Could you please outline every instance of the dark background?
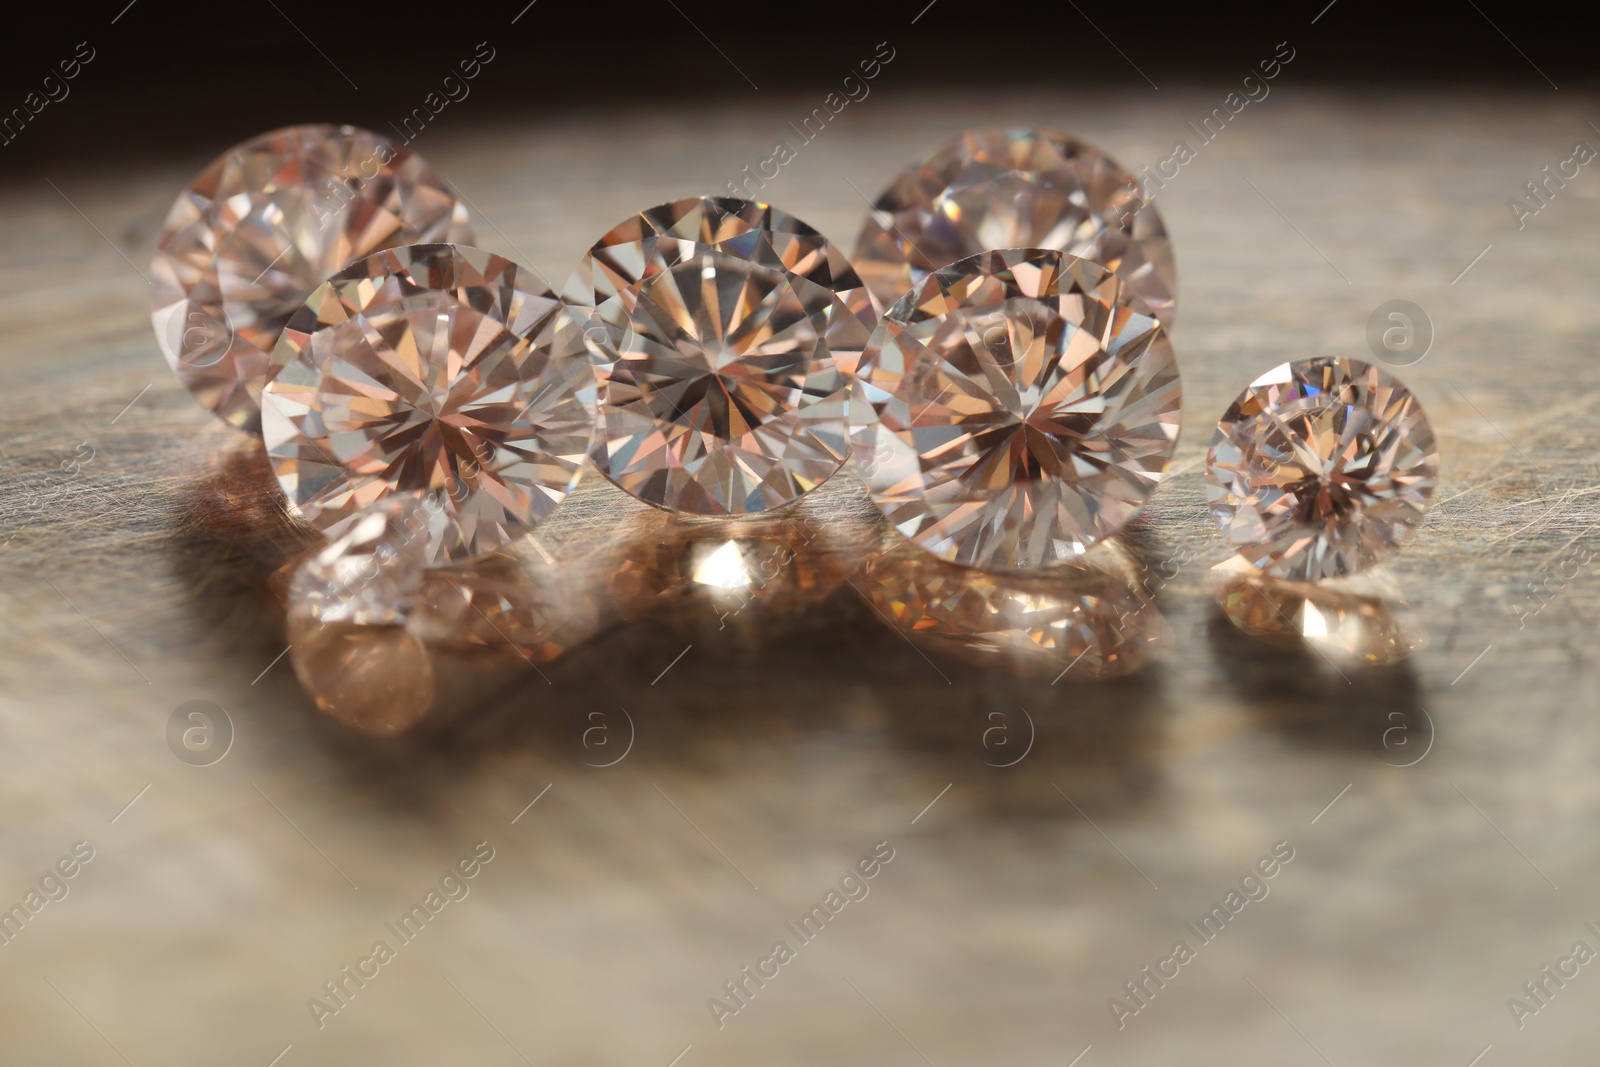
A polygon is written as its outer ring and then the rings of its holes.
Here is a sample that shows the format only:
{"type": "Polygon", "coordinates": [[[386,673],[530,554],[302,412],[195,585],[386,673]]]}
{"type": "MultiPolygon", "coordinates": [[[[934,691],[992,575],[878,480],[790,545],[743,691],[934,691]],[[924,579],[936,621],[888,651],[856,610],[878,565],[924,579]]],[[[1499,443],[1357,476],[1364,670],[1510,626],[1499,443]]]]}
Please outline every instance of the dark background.
{"type": "Polygon", "coordinates": [[[1341,83],[1360,91],[1385,92],[1417,85],[1501,93],[1581,90],[1595,82],[1593,39],[1564,16],[1575,8],[1530,6],[1502,0],[1396,3],[1367,0],[1213,4],[1163,2],[999,3],[987,0],[822,0],[788,4],[722,0],[671,0],[610,4],[584,0],[538,0],[511,24],[527,0],[480,0],[464,3],[336,3],[329,0],[239,0],[227,3],[98,0],[7,13],[3,32],[9,58],[0,74],[0,113],[7,113],[83,40],[97,51],[62,102],[51,104],[19,137],[0,147],[0,171],[12,177],[94,153],[119,157],[225,147],[250,132],[296,122],[339,120],[382,130],[409,111],[484,40],[497,52],[451,121],[474,122],[548,108],[566,112],[731,100],[753,91],[734,63],[769,96],[835,84],[884,39],[896,49],[894,92],[956,93],[992,85],[1122,89],[1155,83],[1163,87],[1236,83],[1285,39],[1296,49],[1295,84],[1341,83]]]}

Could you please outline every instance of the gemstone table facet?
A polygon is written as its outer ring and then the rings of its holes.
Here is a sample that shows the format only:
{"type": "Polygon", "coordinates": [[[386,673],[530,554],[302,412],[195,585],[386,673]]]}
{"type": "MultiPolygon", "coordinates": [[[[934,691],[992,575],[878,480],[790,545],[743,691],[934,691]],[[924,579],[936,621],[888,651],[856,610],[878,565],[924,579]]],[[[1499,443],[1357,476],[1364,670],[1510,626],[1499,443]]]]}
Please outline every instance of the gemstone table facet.
{"type": "Polygon", "coordinates": [[[597,468],[616,485],[648,504],[680,512],[718,516],[762,512],[791,503],[833,475],[848,454],[847,386],[875,320],[869,298],[842,255],[814,230],[769,206],[735,198],[682,200],[640,213],[614,229],[590,250],[565,289],[568,301],[593,307],[585,326],[605,378],[599,435],[592,455],[597,468]]]}
{"type": "Polygon", "coordinates": [[[1345,576],[1368,567],[1403,544],[1418,528],[1437,484],[1439,456],[1433,433],[1419,402],[1394,377],[1374,365],[1337,357],[1319,357],[1277,366],[1253,382],[1223,415],[1206,459],[1208,505],[1223,537],[1247,562],[1276,577],[1305,581],[1345,576]]]}
{"type": "Polygon", "coordinates": [[[1170,327],[1176,308],[1176,270],[1164,223],[1132,175],[1095,147],[1061,133],[1035,128],[969,131],[952,140],[897,176],[877,199],[857,242],[853,263],[881,306],[887,307],[931,272],[985,250],[1028,247],[1054,249],[1102,264],[1121,275],[1129,290],[1141,296],[1162,322],[1170,327]]]}
{"type": "Polygon", "coordinates": [[[884,315],[863,358],[851,404],[856,460],[875,502],[894,527],[929,551],[963,565],[1002,568],[1044,566],[1072,560],[1131,521],[1156,490],[1177,444],[1182,387],[1166,331],[1119,277],[1101,266],[1055,251],[1033,249],[983,252],[929,275],[884,315]]]}
{"type": "Polygon", "coordinates": [[[437,565],[483,555],[524,534],[555,508],[575,486],[595,433],[597,383],[578,319],[525,269],[485,251],[449,245],[418,245],[377,253],[330,278],[287,323],[273,357],[284,367],[263,393],[263,434],[278,479],[298,515],[333,536],[366,506],[394,495],[415,494],[425,501],[428,564],[437,565]]]}
{"type": "Polygon", "coordinates": [[[153,325],[166,359],[200,403],[231,424],[258,434],[260,393],[276,369],[269,357],[286,320],[326,278],[354,261],[386,248],[424,241],[472,241],[465,206],[422,158],[378,134],[346,126],[309,125],[286,128],[258,136],[223,153],[199,174],[171,208],[157,242],[151,273],[153,325]]]}

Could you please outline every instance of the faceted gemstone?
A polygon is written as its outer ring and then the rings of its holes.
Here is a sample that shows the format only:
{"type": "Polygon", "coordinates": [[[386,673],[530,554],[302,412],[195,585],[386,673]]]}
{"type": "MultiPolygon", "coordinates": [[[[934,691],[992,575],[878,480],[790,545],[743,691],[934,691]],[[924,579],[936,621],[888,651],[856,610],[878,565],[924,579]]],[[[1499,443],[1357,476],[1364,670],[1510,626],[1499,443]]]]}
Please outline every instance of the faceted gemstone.
{"type": "Polygon", "coordinates": [[[592,599],[564,578],[565,571],[501,553],[458,567],[424,569],[428,499],[411,496],[383,499],[355,518],[346,534],[293,564],[287,601],[291,664],[319,709],[359,732],[387,736],[410,728],[426,717],[438,721],[471,708],[474,695],[485,696],[527,665],[551,661],[598,630],[598,614],[592,599]]]}
{"type": "Polygon", "coordinates": [[[368,626],[350,622],[323,623],[291,618],[289,659],[299,679],[320,710],[351,729],[374,736],[390,736],[411,728],[428,714],[437,693],[432,662],[424,644],[404,626],[368,626]]]}
{"type": "Polygon", "coordinates": [[[465,206],[422,158],[380,135],[347,126],[311,125],[290,127],[258,136],[225,152],[205,168],[175,202],[159,236],[151,269],[153,325],[166,359],[198,400],[228,423],[258,434],[260,393],[276,369],[269,357],[287,319],[327,277],[354,261],[388,247],[426,241],[472,241],[465,206]]]}
{"type": "Polygon", "coordinates": [[[919,647],[983,666],[1060,678],[1101,678],[1127,675],[1145,666],[1173,642],[1172,629],[1160,612],[1116,568],[1099,559],[1072,564],[1043,574],[975,570],[929,556],[903,543],[869,563],[860,592],[878,613],[919,647]]]}
{"type": "Polygon", "coordinates": [[[321,623],[346,622],[364,626],[403,625],[416,603],[426,562],[427,518],[423,500],[415,495],[381,500],[354,517],[342,534],[295,565],[290,579],[287,607],[290,615],[321,623]]]}
{"type": "Polygon", "coordinates": [[[1169,328],[1176,308],[1176,269],[1163,222],[1134,177],[1098,149],[1061,133],[1040,129],[972,130],[945,144],[895,178],[876,201],[860,235],[853,260],[861,276],[883,307],[891,304],[932,271],[985,250],[1028,247],[1054,249],[1104,265],[1119,274],[1130,291],[1139,294],[1169,328]]]}
{"type": "Polygon", "coordinates": [[[531,567],[524,561],[497,556],[477,561],[467,567],[424,571],[411,628],[433,648],[485,648],[512,653],[530,663],[547,663],[595,635],[601,625],[595,600],[553,566],[531,567]]]}
{"type": "Polygon", "coordinates": [[[407,621],[418,602],[426,542],[421,500],[412,497],[382,500],[357,517],[344,534],[292,564],[287,605],[290,663],[319,708],[353,730],[383,736],[406,730],[426,714],[434,698],[433,668],[425,648],[407,629],[407,621]]]}
{"type": "Polygon", "coordinates": [[[575,485],[594,437],[597,384],[578,320],[525,269],[484,251],[449,245],[417,245],[382,252],[352,265],[320,286],[285,326],[273,358],[284,367],[263,393],[263,434],[280,484],[301,517],[333,536],[361,509],[394,494],[418,494],[426,500],[427,562],[433,566],[482,555],[521,536],[552,511],[575,485]]]}
{"type": "Polygon", "coordinates": [[[869,336],[873,315],[866,293],[842,256],[812,229],[768,205],[727,198],[682,200],[643,212],[618,226],[591,249],[567,286],[568,300],[595,305],[588,330],[607,378],[594,457],[597,468],[617,485],[646,503],[676,511],[707,515],[743,515],[788,505],[835,473],[848,453],[847,380],[869,336]]]}
{"type": "Polygon", "coordinates": [[[1207,457],[1207,493],[1210,509],[1226,541],[1251,564],[1278,577],[1306,581],[1346,575],[1372,565],[1408,539],[1420,523],[1437,483],[1439,457],[1433,433],[1419,402],[1385,370],[1359,361],[1332,356],[1278,365],[1251,384],[1223,415],[1207,457]]]}
{"type": "Polygon", "coordinates": [[[1259,570],[1237,555],[1213,569],[1213,594],[1224,615],[1241,631],[1262,640],[1277,643],[1306,643],[1332,661],[1374,666],[1398,663],[1428,646],[1427,634],[1411,611],[1392,576],[1381,566],[1344,578],[1331,578],[1313,582],[1281,579],[1259,570]]]}
{"type": "Polygon", "coordinates": [[[1175,449],[1180,423],[1181,382],[1165,329],[1119,277],[1103,267],[1056,251],[1026,249],[982,253],[930,274],[885,314],[864,354],[851,407],[857,461],[876,504],[898,530],[928,550],[960,564],[989,567],[1036,567],[1071,560],[1130,521],[1154,493],[1175,449]]]}

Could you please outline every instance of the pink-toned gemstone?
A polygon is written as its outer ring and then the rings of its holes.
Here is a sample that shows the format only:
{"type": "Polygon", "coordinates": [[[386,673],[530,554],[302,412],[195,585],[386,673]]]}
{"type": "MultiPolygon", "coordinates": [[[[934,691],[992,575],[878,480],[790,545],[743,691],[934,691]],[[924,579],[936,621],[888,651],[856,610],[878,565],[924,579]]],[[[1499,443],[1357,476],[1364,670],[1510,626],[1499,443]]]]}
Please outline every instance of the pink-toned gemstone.
{"type": "Polygon", "coordinates": [[[296,513],[333,537],[372,503],[407,494],[422,498],[426,563],[437,566],[486,554],[523,535],[554,510],[578,482],[595,432],[597,382],[578,319],[527,270],[489,252],[452,245],[414,245],[376,254],[331,277],[288,322],[273,356],[284,367],[263,392],[263,437],[276,475],[296,513]]]}
{"type": "Polygon", "coordinates": [[[1271,643],[1309,645],[1332,663],[1345,662],[1368,665],[1391,665],[1429,646],[1429,637],[1386,567],[1378,566],[1347,577],[1307,581],[1283,579],[1264,573],[1237,555],[1212,568],[1211,583],[1214,598],[1225,617],[1243,633],[1271,643]]]}
{"type": "Polygon", "coordinates": [[[1103,267],[1053,250],[1023,249],[981,253],[930,274],[885,314],[864,354],[851,404],[856,461],[877,506],[896,529],[929,551],[963,565],[1000,568],[1037,567],[1072,561],[1131,521],[1159,486],[1176,446],[1181,418],[1181,386],[1173,350],[1162,325],[1117,275],[1103,267]]]}
{"type": "Polygon", "coordinates": [[[843,256],[812,228],[769,205],[731,198],[698,198],[673,202],[640,213],[615,227],[588,252],[565,289],[567,300],[592,306],[587,332],[603,350],[602,432],[592,454],[597,468],[622,489],[647,503],[670,510],[713,516],[751,514],[790,504],[834,474],[849,453],[846,386],[876,318],[869,298],[843,256]]]}
{"type": "Polygon", "coordinates": [[[291,667],[319,709],[351,730],[374,736],[391,736],[415,727],[429,712],[437,697],[435,671],[426,645],[405,626],[367,626],[350,622],[321,623],[291,616],[288,627],[291,667]]]}
{"type": "Polygon", "coordinates": [[[1437,484],[1439,456],[1433,432],[1420,404],[1404,386],[1382,368],[1353,359],[1320,357],[1279,365],[1254,381],[1223,415],[1206,460],[1207,502],[1223,536],[1243,558],[1274,577],[1308,581],[1344,576],[1366,568],[1398,548],[1418,529],[1437,484]]]}
{"type": "Polygon", "coordinates": [[[268,132],[227,150],[200,172],[172,207],[159,236],[151,269],[152,319],[158,341],[168,361],[199,402],[227,422],[258,434],[260,393],[277,369],[269,357],[287,319],[326,278],[354,261],[386,248],[425,241],[472,241],[465,205],[421,157],[378,134],[348,126],[304,125],[268,132]]]}
{"type": "Polygon", "coordinates": [[[917,647],[987,667],[1040,676],[1051,681],[1116,677],[1134,673],[1168,651],[1174,641],[1170,624],[1117,563],[1113,554],[1042,572],[980,570],[961,566],[930,556],[902,541],[868,564],[855,588],[877,612],[917,647]]]}
{"type": "Polygon", "coordinates": [[[1163,220],[1135,177],[1098,148],[1062,133],[1036,128],[967,131],[896,176],[876,201],[859,237],[852,262],[880,305],[886,307],[933,271],[986,250],[1024,247],[1056,250],[1099,263],[1120,275],[1129,291],[1141,297],[1159,320],[1170,327],[1176,308],[1176,267],[1163,220]]]}

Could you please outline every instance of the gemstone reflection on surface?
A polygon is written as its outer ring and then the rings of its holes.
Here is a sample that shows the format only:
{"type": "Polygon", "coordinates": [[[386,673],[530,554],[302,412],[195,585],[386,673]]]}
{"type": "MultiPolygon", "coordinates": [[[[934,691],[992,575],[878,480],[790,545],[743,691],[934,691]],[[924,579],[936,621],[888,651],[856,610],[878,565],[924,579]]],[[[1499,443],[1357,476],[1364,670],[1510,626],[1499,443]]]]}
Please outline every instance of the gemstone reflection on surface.
{"type": "Polygon", "coordinates": [[[1036,567],[1072,560],[1128,523],[1155,492],[1176,446],[1181,418],[1181,387],[1176,362],[1164,329],[1106,268],[1052,250],[1020,249],[981,253],[930,274],[884,315],[863,356],[851,405],[855,459],[879,508],[894,527],[934,554],[973,567],[1036,567]]]}
{"type": "Polygon", "coordinates": [[[1169,327],[1176,309],[1176,272],[1169,240],[1158,211],[1145,197],[1134,176],[1095,147],[1061,133],[1033,128],[967,131],[899,174],[877,199],[858,240],[852,262],[881,305],[887,307],[930,272],[985,250],[1028,247],[1053,249],[1102,264],[1120,275],[1169,327]]]}
{"type": "Polygon", "coordinates": [[[1382,568],[1374,568],[1348,578],[1311,582],[1282,579],[1260,571],[1237,556],[1214,568],[1211,578],[1213,594],[1224,616],[1242,632],[1267,642],[1309,645],[1335,662],[1380,666],[1395,664],[1428,647],[1427,635],[1408,605],[1392,575],[1382,568]]]}
{"type": "Polygon", "coordinates": [[[551,661],[596,634],[600,624],[594,600],[555,564],[503,553],[451,569],[424,568],[426,501],[414,498],[388,498],[358,517],[345,534],[292,565],[287,603],[290,662],[319,709],[355,731],[384,737],[406,731],[480,689],[488,689],[511,672],[551,661]]]}
{"type": "Polygon", "coordinates": [[[1381,368],[1350,358],[1320,357],[1279,365],[1253,382],[1229,408],[1219,424],[1206,460],[1207,501],[1222,536],[1247,562],[1278,577],[1306,581],[1347,575],[1364,569],[1399,548],[1418,528],[1438,482],[1439,457],[1434,435],[1420,404],[1403,385],[1381,368]]]}
{"type": "Polygon", "coordinates": [[[679,622],[714,620],[720,630],[736,619],[740,625],[799,619],[833,596],[852,575],[879,538],[875,528],[851,515],[828,514],[825,518],[802,510],[781,517],[756,517],[734,522],[675,516],[643,523],[617,546],[607,585],[608,599],[624,619],[638,619],[653,615],[676,616],[679,622]]]}
{"type": "Polygon", "coordinates": [[[269,132],[229,149],[203,169],[171,208],[157,241],[151,272],[153,326],[167,360],[199,402],[224,420],[251,433],[259,432],[260,392],[276,370],[269,357],[285,323],[324,279],[356,260],[388,247],[428,241],[472,241],[465,206],[422,158],[381,135],[349,126],[307,125],[269,132]]]}
{"type": "Polygon", "coordinates": [[[1140,594],[1122,569],[1101,553],[1078,563],[1036,574],[973,570],[932,557],[903,540],[867,565],[859,590],[874,609],[919,648],[986,667],[1049,678],[1111,678],[1135,673],[1172,645],[1172,629],[1155,605],[1140,594]]]}

